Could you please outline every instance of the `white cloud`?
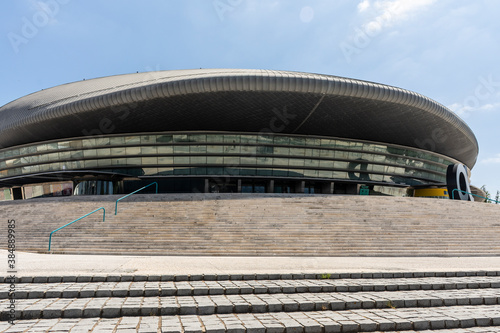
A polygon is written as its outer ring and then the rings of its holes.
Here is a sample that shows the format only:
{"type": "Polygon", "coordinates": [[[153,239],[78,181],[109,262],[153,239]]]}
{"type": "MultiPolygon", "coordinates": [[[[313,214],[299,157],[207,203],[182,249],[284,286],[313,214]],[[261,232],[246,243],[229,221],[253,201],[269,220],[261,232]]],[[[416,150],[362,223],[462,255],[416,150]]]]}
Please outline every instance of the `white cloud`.
{"type": "MultiPolygon", "coordinates": [[[[422,10],[436,2],[436,0],[395,0],[391,1],[387,0],[378,0],[374,2],[372,7],[379,13],[375,18],[371,19],[362,26],[368,31],[372,31],[392,26],[395,23],[406,19],[411,15],[417,14],[419,10],[422,10]]],[[[363,0],[358,6],[359,12],[366,10],[370,5],[369,0],[363,0]]]]}
{"type": "Polygon", "coordinates": [[[468,105],[464,103],[454,103],[448,106],[448,108],[455,112],[458,115],[462,117],[468,117],[471,113],[480,112],[486,112],[493,111],[497,109],[500,109],[500,102],[496,102],[498,103],[491,103],[480,105],[468,105]]]}
{"type": "Polygon", "coordinates": [[[490,164],[500,164],[500,154],[496,154],[496,156],[488,158],[481,160],[481,162],[479,163],[490,164]]]}
{"type": "Polygon", "coordinates": [[[364,0],[360,3],[359,3],[357,7],[359,12],[363,12],[364,11],[370,7],[370,0],[364,0]]]}

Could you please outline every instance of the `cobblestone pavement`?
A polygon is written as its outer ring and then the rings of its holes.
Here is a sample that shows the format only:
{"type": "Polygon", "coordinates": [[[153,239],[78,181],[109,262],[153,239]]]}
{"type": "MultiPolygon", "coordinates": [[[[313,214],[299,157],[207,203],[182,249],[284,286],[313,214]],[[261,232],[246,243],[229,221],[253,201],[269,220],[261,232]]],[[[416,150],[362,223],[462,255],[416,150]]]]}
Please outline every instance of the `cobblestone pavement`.
{"type": "MultiPolygon", "coordinates": [[[[420,290],[461,289],[492,288],[500,288],[500,276],[475,276],[473,277],[440,277],[418,278],[393,278],[335,279],[259,280],[193,281],[183,281],[177,282],[169,281],[113,282],[78,282],[68,283],[64,282],[52,283],[19,283],[15,289],[20,298],[96,297],[111,296],[173,296],[196,295],[242,294],[281,293],[312,292],[334,292],[420,290]]],[[[9,284],[2,284],[0,288],[0,298],[5,298],[9,289],[9,284]]]]}
{"type": "Polygon", "coordinates": [[[468,329],[472,332],[500,331],[500,327],[496,328],[491,326],[500,325],[500,305],[482,306],[455,306],[449,307],[405,309],[362,309],[343,311],[282,312],[272,313],[219,314],[199,316],[195,315],[173,316],[144,316],[109,318],[64,318],[25,320],[11,326],[6,323],[1,323],[2,332],[20,332],[24,331],[35,332],[49,331],[78,332],[109,332],[130,330],[144,332],[259,332],[263,333],[308,332],[361,332],[415,330],[413,331],[465,328],[479,326],[476,330],[468,329]]]}
{"type": "Polygon", "coordinates": [[[335,275],[316,274],[310,275],[243,275],[197,276],[102,276],[24,277],[15,283],[15,309],[10,313],[8,295],[9,284],[3,284],[0,289],[0,306],[2,317],[0,332],[130,332],[213,333],[300,333],[403,331],[411,332],[426,331],[449,332],[500,332],[500,276],[495,272],[449,272],[445,273],[433,272],[427,276],[394,274],[390,277],[382,273],[335,275]],[[13,326],[6,321],[11,313],[17,317],[13,326]]]}

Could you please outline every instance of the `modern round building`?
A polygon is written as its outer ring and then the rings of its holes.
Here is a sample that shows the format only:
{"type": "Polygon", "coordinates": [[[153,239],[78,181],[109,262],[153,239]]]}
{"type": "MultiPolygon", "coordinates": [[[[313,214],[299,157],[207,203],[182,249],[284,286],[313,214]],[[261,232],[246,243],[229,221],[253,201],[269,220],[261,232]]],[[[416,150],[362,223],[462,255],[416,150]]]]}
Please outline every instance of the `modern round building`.
{"type": "Polygon", "coordinates": [[[0,186],[0,199],[16,199],[55,195],[127,193],[153,181],[159,182],[159,192],[235,192],[314,193],[359,193],[360,188],[373,194],[405,195],[410,187],[444,185],[448,165],[461,162],[469,168],[474,166],[478,152],[478,143],[472,131],[458,116],[442,105],[420,94],[399,88],[371,82],[326,75],[283,71],[228,69],[197,69],[150,72],[113,76],[70,83],[37,92],[13,101],[0,108],[0,186]]]}

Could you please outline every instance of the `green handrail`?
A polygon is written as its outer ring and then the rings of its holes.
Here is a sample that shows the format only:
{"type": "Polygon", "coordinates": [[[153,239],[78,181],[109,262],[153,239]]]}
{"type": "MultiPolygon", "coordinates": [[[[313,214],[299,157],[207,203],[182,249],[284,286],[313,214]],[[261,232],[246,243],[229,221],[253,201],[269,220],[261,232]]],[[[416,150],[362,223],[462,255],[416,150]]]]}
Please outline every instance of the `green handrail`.
{"type": "Polygon", "coordinates": [[[452,198],[454,201],[455,191],[459,191],[465,194],[468,194],[485,199],[485,200],[489,200],[498,203],[496,204],[500,203],[500,201],[495,200],[490,198],[488,198],[475,194],[461,190],[457,189],[454,189],[452,192],[452,198]]]}
{"type": "Polygon", "coordinates": [[[128,197],[154,184],[156,184],[156,195],[158,192],[158,184],[157,182],[153,182],[131,193],[120,198],[116,200],[115,207],[115,214],[113,215],[117,215],[117,207],[118,201],[119,201],[128,197]]]}
{"type": "Polygon", "coordinates": [[[105,220],[105,211],[104,207],[101,207],[97,209],[75,220],[67,224],[56,229],[50,233],[49,238],[49,245],[48,250],[50,253],[51,247],[51,242],[52,234],[62,229],[63,228],[72,224],[83,218],[88,216],[102,209],[103,211],[103,223],[105,220]]]}

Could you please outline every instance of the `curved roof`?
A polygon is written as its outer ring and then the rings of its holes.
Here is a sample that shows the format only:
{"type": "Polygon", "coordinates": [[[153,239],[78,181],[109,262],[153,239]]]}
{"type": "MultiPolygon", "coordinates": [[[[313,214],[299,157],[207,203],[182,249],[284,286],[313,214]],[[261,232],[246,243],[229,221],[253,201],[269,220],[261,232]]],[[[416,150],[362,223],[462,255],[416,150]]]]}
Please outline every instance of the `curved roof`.
{"type": "Polygon", "coordinates": [[[231,69],[198,69],[149,72],[112,76],[65,84],[31,94],[0,107],[0,145],[4,147],[46,140],[93,135],[157,131],[177,131],[200,130],[249,132],[270,132],[350,138],[396,144],[429,150],[455,158],[472,168],[477,158],[478,144],[473,132],[458,116],[442,105],[420,94],[399,88],[365,81],[326,75],[283,71],[231,69]]]}

